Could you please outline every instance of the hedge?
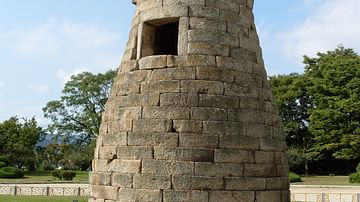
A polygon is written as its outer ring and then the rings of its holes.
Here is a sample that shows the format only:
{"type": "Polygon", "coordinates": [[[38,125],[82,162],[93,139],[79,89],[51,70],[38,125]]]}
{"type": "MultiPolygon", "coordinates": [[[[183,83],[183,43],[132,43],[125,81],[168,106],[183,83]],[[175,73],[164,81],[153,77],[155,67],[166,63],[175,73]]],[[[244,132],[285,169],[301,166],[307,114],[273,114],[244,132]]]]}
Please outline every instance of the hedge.
{"type": "Polygon", "coordinates": [[[288,176],[291,183],[292,182],[302,182],[302,180],[300,176],[293,172],[289,172],[288,176]]]}
{"type": "Polygon", "coordinates": [[[3,167],[1,168],[0,169],[0,178],[22,178],[24,176],[24,172],[21,170],[17,168],[13,167],[3,167]]]}

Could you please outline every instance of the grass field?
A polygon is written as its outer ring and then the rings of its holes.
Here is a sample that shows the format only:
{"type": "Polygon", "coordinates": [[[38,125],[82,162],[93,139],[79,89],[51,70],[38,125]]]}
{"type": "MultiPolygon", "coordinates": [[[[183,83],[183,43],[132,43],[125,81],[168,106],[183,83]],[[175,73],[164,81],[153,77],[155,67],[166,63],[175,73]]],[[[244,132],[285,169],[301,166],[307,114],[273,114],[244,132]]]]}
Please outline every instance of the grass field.
{"type": "Polygon", "coordinates": [[[298,185],[328,185],[347,186],[356,186],[360,185],[360,183],[350,183],[349,181],[349,177],[347,176],[311,176],[307,177],[301,177],[303,181],[304,182],[293,183],[291,184],[298,185]]]}
{"type": "Polygon", "coordinates": [[[87,183],[88,181],[88,176],[89,172],[87,171],[76,171],[76,177],[72,180],[74,181],[61,181],[56,178],[52,177],[50,172],[48,171],[36,171],[34,172],[25,172],[25,174],[24,178],[18,179],[1,179],[0,177],[0,183],[65,183],[87,183]]]}
{"type": "Polygon", "coordinates": [[[0,201],[3,202],[73,202],[74,200],[80,202],[85,202],[87,201],[87,197],[71,197],[65,196],[67,197],[57,196],[4,196],[0,195],[0,201]]]}

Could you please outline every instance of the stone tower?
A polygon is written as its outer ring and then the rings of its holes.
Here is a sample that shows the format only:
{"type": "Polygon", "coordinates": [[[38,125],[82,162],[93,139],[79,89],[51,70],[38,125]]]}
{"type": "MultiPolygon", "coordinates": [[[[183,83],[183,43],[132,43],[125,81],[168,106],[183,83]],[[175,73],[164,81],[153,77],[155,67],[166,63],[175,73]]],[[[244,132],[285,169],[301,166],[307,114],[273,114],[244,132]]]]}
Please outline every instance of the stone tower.
{"type": "Polygon", "coordinates": [[[133,2],[137,7],[133,21],[128,43],[109,99],[102,117],[102,123],[93,162],[93,171],[90,178],[91,190],[89,202],[147,202],[175,202],[179,201],[208,202],[289,202],[286,147],[281,121],[273,99],[263,62],[252,11],[254,0],[138,0],[133,2]]]}

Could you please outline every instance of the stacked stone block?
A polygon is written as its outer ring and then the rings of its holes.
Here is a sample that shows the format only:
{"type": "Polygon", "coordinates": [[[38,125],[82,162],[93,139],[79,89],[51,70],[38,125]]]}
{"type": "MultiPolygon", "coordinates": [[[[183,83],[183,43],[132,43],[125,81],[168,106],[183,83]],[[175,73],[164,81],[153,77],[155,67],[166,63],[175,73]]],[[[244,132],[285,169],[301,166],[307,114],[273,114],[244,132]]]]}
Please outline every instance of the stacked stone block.
{"type": "Polygon", "coordinates": [[[288,202],[289,198],[288,168],[284,135],[280,118],[272,96],[264,66],[252,12],[253,0],[133,0],[137,7],[128,43],[103,116],[93,162],[93,171],[90,178],[91,190],[89,202],[116,202],[145,201],[174,202],[178,201],[211,202],[227,201],[288,202]],[[152,52],[149,42],[153,32],[147,32],[147,22],[163,23],[169,21],[178,21],[177,55],[147,55],[152,52]]]}

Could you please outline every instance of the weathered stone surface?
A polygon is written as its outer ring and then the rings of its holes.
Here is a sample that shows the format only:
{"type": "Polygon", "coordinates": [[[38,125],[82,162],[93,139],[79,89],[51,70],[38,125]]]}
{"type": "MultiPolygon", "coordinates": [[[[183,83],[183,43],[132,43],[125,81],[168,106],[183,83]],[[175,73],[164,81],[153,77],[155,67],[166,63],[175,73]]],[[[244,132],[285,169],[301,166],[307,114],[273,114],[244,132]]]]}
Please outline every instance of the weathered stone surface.
{"type": "Polygon", "coordinates": [[[224,185],[223,177],[217,177],[197,176],[176,175],[174,175],[172,180],[174,188],[180,190],[214,190],[223,189],[224,185]]]}
{"type": "Polygon", "coordinates": [[[259,96],[259,94],[258,89],[252,86],[243,86],[233,83],[225,83],[225,95],[236,95],[242,97],[252,98],[256,98],[256,100],[259,96]]]}
{"type": "Polygon", "coordinates": [[[161,190],[143,189],[138,189],[124,188],[120,188],[118,194],[118,202],[140,201],[143,202],[161,202],[162,200],[161,190]]]}
{"type": "Polygon", "coordinates": [[[181,133],[201,133],[202,131],[202,121],[186,120],[174,120],[173,123],[173,128],[176,132],[181,133]]]}
{"type": "Polygon", "coordinates": [[[90,183],[96,185],[98,185],[109,186],[111,181],[111,177],[110,173],[104,172],[91,172],[91,174],[89,178],[90,179],[90,183]]]}
{"type": "Polygon", "coordinates": [[[178,191],[168,190],[164,190],[163,194],[163,198],[164,202],[204,202],[208,202],[208,192],[206,191],[198,191],[194,190],[188,191],[178,191]]]}
{"type": "Polygon", "coordinates": [[[120,133],[115,133],[107,134],[102,136],[103,141],[103,145],[106,146],[127,145],[127,136],[126,132],[118,132],[120,133]]]}
{"type": "Polygon", "coordinates": [[[216,66],[215,57],[216,56],[206,55],[187,55],[183,56],[168,56],[167,61],[167,66],[170,67],[214,67],[216,66]]]}
{"type": "Polygon", "coordinates": [[[221,81],[224,82],[233,82],[234,80],[234,74],[232,70],[226,69],[215,68],[207,67],[197,67],[196,70],[196,78],[199,80],[221,81]]]}
{"type": "Polygon", "coordinates": [[[93,173],[90,177],[91,190],[89,202],[141,202],[145,201],[232,202],[242,201],[247,202],[260,201],[289,202],[289,194],[287,148],[281,120],[266,73],[252,12],[254,0],[133,0],[136,10],[118,74],[115,80],[103,113],[93,161],[93,173]]]}
{"type": "Polygon", "coordinates": [[[247,150],[255,150],[259,149],[259,140],[260,139],[247,136],[241,136],[241,134],[237,135],[221,135],[220,137],[219,144],[219,148],[231,148],[247,150]]]}
{"type": "Polygon", "coordinates": [[[153,80],[157,81],[160,80],[194,80],[196,76],[196,72],[195,68],[189,67],[175,67],[173,68],[161,69],[153,70],[153,71],[150,78],[153,80]]]}
{"type": "Polygon", "coordinates": [[[223,45],[233,47],[239,47],[239,38],[237,37],[233,34],[225,31],[215,30],[211,31],[207,30],[198,30],[194,29],[196,30],[189,30],[188,34],[188,38],[189,42],[206,42],[211,43],[215,41],[216,42],[221,45],[223,45]]]}
{"type": "Polygon", "coordinates": [[[241,72],[245,72],[252,73],[253,71],[253,67],[247,63],[242,60],[229,57],[218,56],[217,55],[216,60],[217,67],[222,68],[226,68],[240,71],[241,72]]]}
{"type": "Polygon", "coordinates": [[[144,93],[163,93],[180,92],[180,81],[170,80],[161,80],[157,81],[150,81],[142,82],[141,85],[141,92],[144,93]]]}
{"type": "Polygon", "coordinates": [[[225,189],[228,190],[241,190],[241,191],[245,190],[245,191],[249,190],[251,191],[264,190],[266,186],[266,179],[264,178],[244,177],[226,177],[224,178],[225,182],[225,189]]]}
{"type": "Polygon", "coordinates": [[[281,191],[257,191],[256,193],[256,197],[257,201],[261,202],[265,202],[269,201],[270,198],[273,201],[282,201],[281,196],[281,191]]]}
{"type": "Polygon", "coordinates": [[[245,134],[246,130],[246,128],[243,123],[238,122],[222,121],[204,121],[203,126],[203,133],[212,134],[234,135],[241,135],[245,134]]]}
{"type": "Polygon", "coordinates": [[[145,174],[135,174],[133,180],[134,188],[138,188],[153,189],[170,189],[171,187],[171,176],[169,175],[163,175],[145,174]]]}
{"type": "Polygon", "coordinates": [[[275,178],[267,178],[266,181],[266,189],[271,190],[284,190],[289,189],[289,182],[288,178],[284,177],[279,177],[275,178]]]}
{"type": "Polygon", "coordinates": [[[145,132],[141,133],[128,133],[128,145],[133,146],[174,146],[174,147],[178,145],[178,134],[176,133],[150,133],[145,132]]]}
{"type": "Polygon", "coordinates": [[[177,1],[171,0],[164,0],[163,3],[163,5],[173,5],[171,4],[183,5],[187,6],[189,5],[193,6],[191,5],[201,6],[205,6],[205,0],[175,0],[177,1]]]}
{"type": "Polygon", "coordinates": [[[152,69],[165,68],[167,65],[167,56],[165,55],[161,55],[157,56],[148,56],[143,58],[139,60],[139,69],[152,69]]]}
{"type": "Polygon", "coordinates": [[[99,198],[107,199],[116,200],[118,195],[118,189],[120,188],[111,186],[106,186],[92,185],[90,188],[90,195],[94,197],[99,198]]]}
{"type": "Polygon", "coordinates": [[[165,175],[172,175],[170,174],[179,175],[192,175],[194,172],[194,163],[189,161],[183,161],[175,160],[177,161],[169,160],[143,160],[142,163],[142,173],[156,174],[165,175]]]}
{"type": "Polygon", "coordinates": [[[106,147],[100,147],[99,150],[99,158],[102,159],[112,159],[117,158],[116,155],[116,146],[108,146],[106,147]]]}
{"type": "Polygon", "coordinates": [[[229,110],[229,120],[233,121],[237,121],[247,123],[265,124],[264,123],[264,117],[263,113],[255,111],[246,110],[230,109],[229,110]]]}
{"type": "Polygon", "coordinates": [[[160,95],[160,106],[173,106],[190,107],[194,107],[198,106],[199,98],[198,94],[178,93],[164,93],[160,95]]]}
{"type": "Polygon", "coordinates": [[[275,165],[267,164],[268,165],[262,164],[245,164],[244,167],[244,176],[255,177],[267,177],[265,176],[271,177],[276,176],[277,172],[276,167],[275,165]]]}
{"type": "Polygon", "coordinates": [[[203,42],[189,42],[188,45],[188,54],[193,54],[208,55],[212,55],[229,56],[230,52],[230,47],[228,46],[215,43],[203,42]]]}
{"type": "Polygon", "coordinates": [[[167,106],[163,107],[144,107],[142,111],[142,118],[149,119],[190,119],[190,108],[188,107],[178,107],[170,106],[167,106]]]}
{"type": "Polygon", "coordinates": [[[117,148],[117,157],[121,159],[152,159],[153,157],[153,151],[152,147],[136,146],[120,146],[118,147],[117,148]]]}
{"type": "Polygon", "coordinates": [[[134,120],[133,123],[133,131],[136,132],[170,132],[172,127],[172,122],[168,120],[164,119],[142,119],[138,120],[134,120]]]}
{"type": "Polygon", "coordinates": [[[243,176],[243,165],[240,163],[224,163],[206,162],[196,162],[195,165],[195,175],[202,176],[243,176]]]}
{"type": "Polygon", "coordinates": [[[124,188],[131,188],[133,185],[133,175],[131,174],[124,174],[114,173],[112,176],[112,181],[111,181],[113,186],[124,188]]]}
{"type": "Polygon", "coordinates": [[[179,146],[182,147],[202,147],[215,148],[218,146],[219,138],[217,135],[202,135],[200,136],[196,134],[192,134],[184,133],[179,135],[179,146]]]}
{"type": "Polygon", "coordinates": [[[143,94],[129,95],[125,96],[121,96],[116,99],[118,99],[117,102],[119,105],[118,107],[125,107],[144,106],[156,106],[159,104],[159,100],[160,96],[159,93],[152,93],[148,94],[144,93],[143,94]]]}
{"type": "Polygon", "coordinates": [[[227,110],[222,108],[204,107],[199,107],[197,108],[192,108],[191,115],[191,119],[198,120],[221,121],[224,121],[228,119],[228,115],[227,110]]]}
{"type": "Polygon", "coordinates": [[[215,154],[214,161],[217,162],[226,162],[230,163],[234,162],[239,163],[250,163],[254,162],[254,158],[252,152],[246,150],[234,149],[217,149],[216,148],[214,156],[215,154]]]}
{"type": "Polygon", "coordinates": [[[188,7],[184,6],[176,5],[170,5],[168,6],[161,6],[150,9],[144,9],[141,16],[143,21],[150,21],[156,19],[166,18],[171,17],[183,17],[188,15],[188,7]]]}
{"type": "Polygon", "coordinates": [[[252,191],[211,191],[210,193],[209,202],[217,202],[221,201],[232,202],[246,202],[255,201],[255,193],[252,191]]]}
{"type": "Polygon", "coordinates": [[[224,91],[224,87],[222,82],[214,81],[194,80],[185,81],[187,80],[183,81],[181,81],[181,92],[186,93],[192,93],[207,94],[218,95],[222,95],[224,91]]]}
{"type": "Polygon", "coordinates": [[[198,17],[210,19],[219,19],[219,9],[215,8],[206,7],[196,6],[192,6],[191,8],[190,6],[189,13],[190,17],[198,17]]]}
{"type": "Polygon", "coordinates": [[[170,160],[187,161],[208,162],[213,162],[214,160],[214,150],[212,149],[201,148],[181,147],[174,148],[172,147],[163,147],[157,146],[155,147],[154,148],[154,157],[155,159],[164,160],[170,160]]]}
{"type": "Polygon", "coordinates": [[[194,17],[190,18],[190,27],[191,29],[204,30],[213,30],[226,31],[226,27],[227,28],[225,23],[220,23],[219,21],[215,20],[213,20],[205,18],[199,18],[194,17]]]}

